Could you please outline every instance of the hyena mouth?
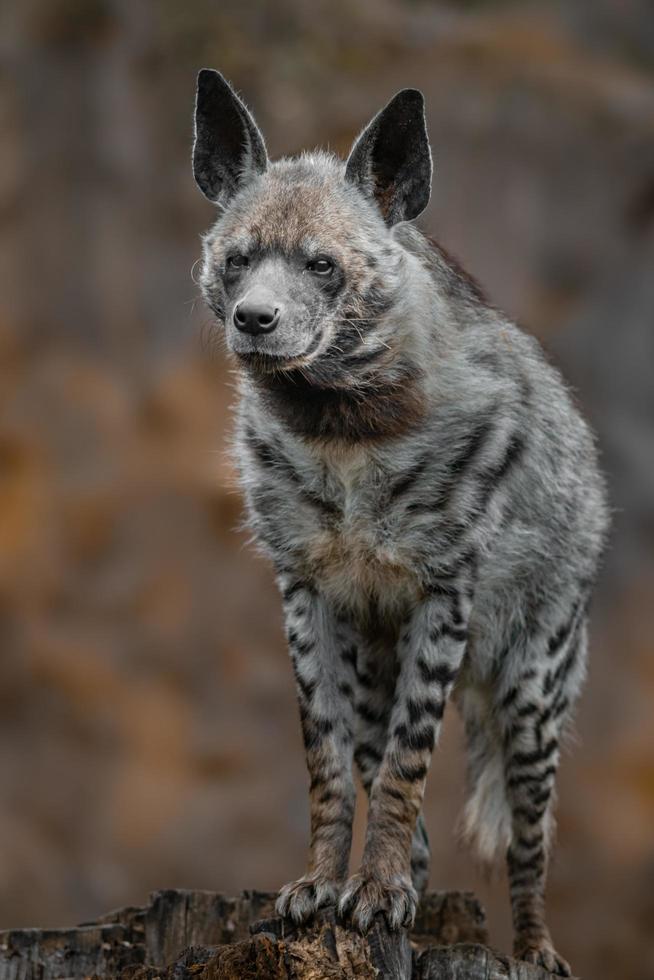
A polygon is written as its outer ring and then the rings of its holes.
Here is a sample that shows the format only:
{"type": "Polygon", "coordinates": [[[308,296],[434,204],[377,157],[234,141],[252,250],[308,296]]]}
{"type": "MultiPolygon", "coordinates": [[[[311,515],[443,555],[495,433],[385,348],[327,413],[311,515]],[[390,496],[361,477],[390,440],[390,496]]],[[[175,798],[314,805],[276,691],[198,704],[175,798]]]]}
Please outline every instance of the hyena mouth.
{"type": "Polygon", "coordinates": [[[236,352],[236,356],[241,363],[254,373],[271,374],[291,371],[308,365],[309,361],[308,355],[304,353],[296,356],[289,356],[252,351],[250,352],[236,352]]]}
{"type": "Polygon", "coordinates": [[[258,350],[234,351],[237,357],[241,363],[253,372],[268,374],[273,373],[287,372],[309,366],[318,350],[323,334],[320,330],[315,333],[306,349],[298,354],[284,354],[258,350]]]}
{"type": "Polygon", "coordinates": [[[294,358],[279,354],[273,354],[266,352],[253,350],[249,351],[236,351],[234,352],[239,361],[250,368],[265,371],[271,371],[283,369],[287,365],[295,360],[294,358]]]}

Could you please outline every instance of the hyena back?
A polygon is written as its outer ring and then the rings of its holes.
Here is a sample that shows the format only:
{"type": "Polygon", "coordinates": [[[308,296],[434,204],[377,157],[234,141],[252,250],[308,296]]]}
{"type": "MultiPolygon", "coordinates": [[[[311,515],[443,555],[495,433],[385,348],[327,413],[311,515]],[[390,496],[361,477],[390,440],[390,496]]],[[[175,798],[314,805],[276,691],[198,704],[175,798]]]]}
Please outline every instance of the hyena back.
{"type": "Polygon", "coordinates": [[[450,694],[463,714],[468,745],[470,794],[463,830],[485,860],[507,856],[517,955],[566,976],[569,968],[555,952],[544,919],[544,884],[559,740],[579,692],[585,671],[587,606],[607,527],[607,508],[592,438],[559,375],[546,361],[538,345],[485,301],[478,287],[441,248],[408,223],[425,208],[430,195],[431,159],[420,92],[401,91],[359,136],[346,163],[322,151],[271,163],[253,118],[220,74],[206,70],[199,73],[193,172],[201,189],[220,209],[204,242],[202,288],[237,362],[240,385],[236,449],[251,527],[276,568],[297,689],[310,783],[311,827],[309,872],[281,890],[277,909],[299,922],[332,901],[362,930],[382,911],[392,928],[411,923],[428,874],[428,845],[421,807],[429,762],[450,694]],[[347,879],[355,794],[354,762],[370,798],[362,868],[347,879]]]}

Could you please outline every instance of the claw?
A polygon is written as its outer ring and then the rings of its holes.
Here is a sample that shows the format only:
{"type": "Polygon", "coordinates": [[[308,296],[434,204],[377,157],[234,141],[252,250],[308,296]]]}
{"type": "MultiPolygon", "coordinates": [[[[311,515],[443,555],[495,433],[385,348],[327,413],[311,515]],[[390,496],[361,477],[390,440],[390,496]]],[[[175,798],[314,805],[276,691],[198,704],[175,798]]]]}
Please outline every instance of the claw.
{"type": "Polygon", "coordinates": [[[275,905],[277,914],[285,918],[290,918],[298,925],[308,920],[321,907],[335,903],[338,895],[338,883],[321,875],[312,874],[303,877],[286,885],[281,889],[275,905]]]}
{"type": "Polygon", "coordinates": [[[343,888],[338,907],[339,914],[343,916],[349,915],[354,926],[362,933],[367,932],[378,913],[383,913],[391,930],[396,930],[403,926],[409,927],[413,924],[418,902],[417,894],[409,880],[398,876],[390,880],[385,880],[375,875],[362,872],[351,877],[343,888]]]}
{"type": "Polygon", "coordinates": [[[568,977],[572,975],[570,966],[555,950],[548,941],[538,945],[532,944],[516,947],[515,957],[533,965],[539,966],[555,976],[568,977]]]}

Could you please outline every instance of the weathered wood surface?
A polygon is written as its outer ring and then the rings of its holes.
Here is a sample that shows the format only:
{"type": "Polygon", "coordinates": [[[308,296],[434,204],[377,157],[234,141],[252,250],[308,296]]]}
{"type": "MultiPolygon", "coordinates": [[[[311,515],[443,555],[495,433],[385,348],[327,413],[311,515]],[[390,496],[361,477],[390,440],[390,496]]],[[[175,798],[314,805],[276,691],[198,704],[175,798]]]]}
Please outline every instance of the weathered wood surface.
{"type": "Polygon", "coordinates": [[[154,893],[147,906],[123,908],[74,929],[54,930],[23,929],[0,933],[0,980],[77,980],[83,978],[119,978],[123,980],[371,980],[548,980],[547,972],[492,952],[488,947],[484,911],[471,893],[430,893],[422,903],[413,932],[388,933],[383,919],[379,919],[365,938],[347,929],[336,919],[333,909],[325,909],[309,927],[294,928],[274,915],[274,894],[248,891],[234,898],[203,891],[168,890],[154,893]]]}

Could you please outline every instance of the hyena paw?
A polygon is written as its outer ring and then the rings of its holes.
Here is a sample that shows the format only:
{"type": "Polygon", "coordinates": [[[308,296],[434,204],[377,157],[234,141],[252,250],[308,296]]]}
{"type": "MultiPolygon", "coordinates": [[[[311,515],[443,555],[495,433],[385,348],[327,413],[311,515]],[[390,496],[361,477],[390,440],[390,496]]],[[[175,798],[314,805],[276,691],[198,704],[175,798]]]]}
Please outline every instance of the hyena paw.
{"type": "Polygon", "coordinates": [[[413,925],[418,903],[418,896],[408,877],[398,875],[386,879],[372,873],[361,872],[352,876],[343,887],[338,906],[339,913],[343,916],[349,916],[354,926],[361,932],[367,931],[378,913],[383,913],[390,929],[395,930],[402,926],[409,927],[413,925]]]}
{"type": "Polygon", "coordinates": [[[338,896],[339,886],[337,882],[319,874],[308,874],[297,880],[286,885],[280,890],[276,903],[276,913],[283,917],[292,919],[295,923],[299,924],[310,918],[321,907],[335,904],[338,896]]]}
{"type": "Polygon", "coordinates": [[[571,977],[571,969],[567,962],[559,956],[549,941],[545,940],[539,942],[532,940],[525,940],[516,942],[514,953],[515,957],[533,965],[539,966],[555,976],[571,977]]]}

